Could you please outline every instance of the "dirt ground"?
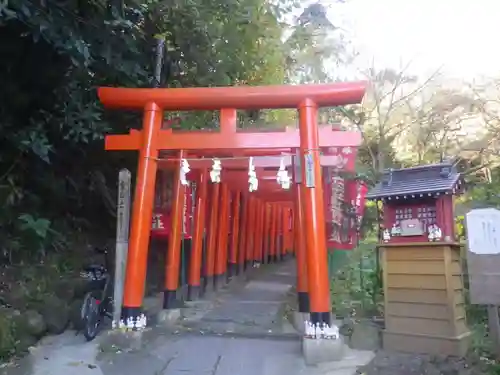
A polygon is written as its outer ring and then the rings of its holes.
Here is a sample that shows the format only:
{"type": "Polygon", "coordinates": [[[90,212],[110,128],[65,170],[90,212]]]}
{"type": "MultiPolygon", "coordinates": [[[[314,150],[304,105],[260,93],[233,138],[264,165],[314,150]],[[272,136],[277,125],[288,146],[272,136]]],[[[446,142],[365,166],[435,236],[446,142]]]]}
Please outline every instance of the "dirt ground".
{"type": "Polygon", "coordinates": [[[488,367],[485,359],[471,357],[466,359],[462,358],[440,357],[436,356],[395,353],[391,353],[379,351],[371,362],[358,371],[359,374],[368,375],[493,375],[500,374],[488,367]]]}

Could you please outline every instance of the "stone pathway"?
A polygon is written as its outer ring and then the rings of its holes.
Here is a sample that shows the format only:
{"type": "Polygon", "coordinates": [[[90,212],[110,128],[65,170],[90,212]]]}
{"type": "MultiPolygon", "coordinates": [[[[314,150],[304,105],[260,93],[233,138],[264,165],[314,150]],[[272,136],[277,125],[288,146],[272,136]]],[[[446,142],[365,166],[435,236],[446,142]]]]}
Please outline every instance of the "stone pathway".
{"type": "Polygon", "coordinates": [[[189,303],[189,307],[185,309],[184,319],[172,330],[154,327],[145,332],[139,349],[123,351],[104,344],[108,336],[105,332],[93,342],[87,344],[82,337],[70,332],[43,340],[33,351],[14,368],[6,367],[0,370],[1,375],[138,375],[282,375],[354,375],[358,367],[367,364],[374,356],[373,352],[348,350],[344,360],[315,367],[307,367],[302,359],[300,338],[290,325],[283,321],[283,304],[289,296],[289,291],[294,279],[293,261],[258,269],[249,281],[237,282],[213,295],[210,299],[189,303]]]}
{"type": "Polygon", "coordinates": [[[250,280],[243,282],[236,282],[210,300],[211,306],[207,309],[207,301],[194,302],[190,304],[191,308],[186,313],[181,325],[186,328],[196,330],[201,330],[206,333],[231,334],[245,335],[251,337],[259,337],[271,335],[286,335],[287,327],[283,325],[283,308],[295,279],[292,262],[272,266],[270,270],[254,270],[250,280]]]}

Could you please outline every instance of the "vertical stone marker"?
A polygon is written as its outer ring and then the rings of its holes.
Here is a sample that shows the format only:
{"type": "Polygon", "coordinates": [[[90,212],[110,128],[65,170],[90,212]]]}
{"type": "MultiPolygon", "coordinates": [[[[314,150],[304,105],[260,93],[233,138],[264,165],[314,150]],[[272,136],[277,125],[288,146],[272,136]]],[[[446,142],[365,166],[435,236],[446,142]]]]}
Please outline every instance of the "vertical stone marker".
{"type": "Polygon", "coordinates": [[[122,169],[119,173],[117,212],[116,248],[115,257],[114,290],[113,328],[118,328],[121,317],[121,310],[123,299],[124,288],[128,249],[130,210],[131,198],[130,200],[131,186],[131,175],[130,171],[126,169],[122,169]]]}

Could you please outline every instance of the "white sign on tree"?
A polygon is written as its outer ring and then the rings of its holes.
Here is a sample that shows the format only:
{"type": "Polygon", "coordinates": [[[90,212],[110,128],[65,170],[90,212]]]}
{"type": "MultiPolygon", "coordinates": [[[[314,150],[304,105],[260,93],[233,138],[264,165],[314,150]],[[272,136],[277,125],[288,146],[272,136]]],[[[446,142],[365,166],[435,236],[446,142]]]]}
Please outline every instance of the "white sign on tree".
{"type": "Polygon", "coordinates": [[[469,251],[475,254],[482,255],[500,254],[500,211],[493,208],[487,208],[485,209],[479,209],[471,210],[466,216],[466,221],[468,244],[469,251]]]}

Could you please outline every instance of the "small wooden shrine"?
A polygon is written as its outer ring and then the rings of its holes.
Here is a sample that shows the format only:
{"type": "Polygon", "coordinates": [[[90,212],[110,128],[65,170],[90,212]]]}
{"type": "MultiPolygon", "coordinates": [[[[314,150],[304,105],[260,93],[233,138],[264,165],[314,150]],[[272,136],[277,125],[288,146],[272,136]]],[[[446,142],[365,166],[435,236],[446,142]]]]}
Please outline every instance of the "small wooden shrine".
{"type": "Polygon", "coordinates": [[[387,170],[382,177],[382,181],[367,194],[367,199],[383,201],[383,234],[380,246],[384,273],[385,330],[383,334],[383,342],[385,350],[395,350],[407,352],[462,356],[467,350],[470,333],[466,325],[465,315],[460,247],[455,238],[453,204],[454,196],[461,192],[462,182],[461,176],[451,162],[397,170],[387,170]]]}

